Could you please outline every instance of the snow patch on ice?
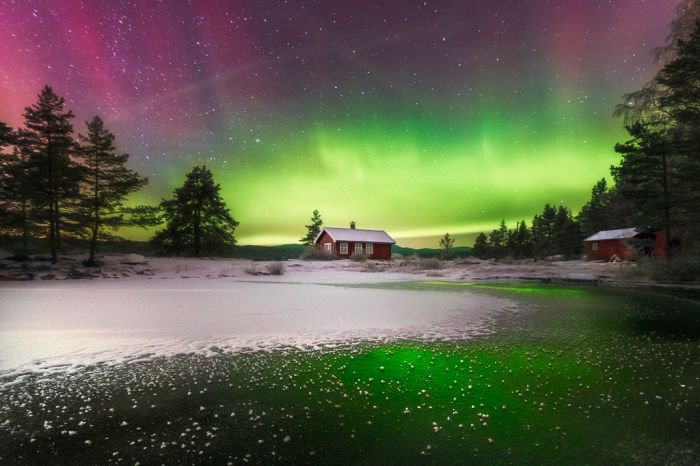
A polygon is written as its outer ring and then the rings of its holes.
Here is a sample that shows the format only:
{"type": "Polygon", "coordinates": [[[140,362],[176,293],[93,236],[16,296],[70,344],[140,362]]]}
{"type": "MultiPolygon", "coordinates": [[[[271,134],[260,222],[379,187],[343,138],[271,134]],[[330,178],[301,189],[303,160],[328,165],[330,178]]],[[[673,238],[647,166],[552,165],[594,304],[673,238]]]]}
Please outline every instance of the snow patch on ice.
{"type": "Polygon", "coordinates": [[[308,350],[337,347],[359,342],[379,342],[405,339],[420,340],[463,339],[492,332],[494,318],[504,311],[515,309],[515,303],[504,299],[469,293],[449,293],[332,286],[313,284],[254,283],[217,280],[176,279],[165,282],[142,281],[116,282],[31,282],[8,285],[0,284],[0,385],[16,383],[29,375],[83,370],[89,366],[128,364],[157,358],[196,353],[211,356],[229,353],[290,348],[308,350]]]}

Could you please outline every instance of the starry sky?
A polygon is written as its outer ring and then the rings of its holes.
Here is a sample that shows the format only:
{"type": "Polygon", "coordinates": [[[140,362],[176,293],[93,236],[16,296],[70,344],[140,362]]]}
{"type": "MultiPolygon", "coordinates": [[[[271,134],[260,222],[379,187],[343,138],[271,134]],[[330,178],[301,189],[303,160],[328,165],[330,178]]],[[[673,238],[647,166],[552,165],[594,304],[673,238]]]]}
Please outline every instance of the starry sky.
{"type": "MultiPolygon", "coordinates": [[[[493,229],[503,217],[510,223],[531,217],[546,203],[564,203],[576,213],[596,180],[609,175],[609,166],[618,160],[612,146],[625,138],[622,122],[611,115],[622,94],[638,88],[657,71],[649,51],[664,43],[678,0],[352,0],[188,0],[0,0],[0,120],[17,127],[24,107],[32,103],[43,84],[51,84],[76,115],[75,129],[84,133],[84,121],[99,114],[116,137],[120,150],[131,153],[130,166],[151,179],[149,185],[128,202],[154,204],[177,187],[195,164],[206,164],[212,171],[235,218],[241,223],[237,235],[240,244],[277,244],[298,242],[313,209],[319,209],[327,226],[344,226],[354,219],[360,228],[386,229],[401,245],[437,247],[437,237],[448,231],[458,238],[457,245],[470,245],[476,232],[493,229]]],[[[130,238],[145,239],[150,232],[128,231],[130,238]]]]}

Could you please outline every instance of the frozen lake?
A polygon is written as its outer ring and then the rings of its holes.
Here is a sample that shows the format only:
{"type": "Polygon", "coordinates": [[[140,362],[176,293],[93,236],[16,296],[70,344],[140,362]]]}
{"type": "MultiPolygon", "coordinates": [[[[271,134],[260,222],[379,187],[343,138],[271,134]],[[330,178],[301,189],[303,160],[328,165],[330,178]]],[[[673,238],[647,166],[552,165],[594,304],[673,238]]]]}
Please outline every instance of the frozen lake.
{"type": "Polygon", "coordinates": [[[0,284],[0,372],[7,379],[21,372],[67,370],[89,364],[112,364],[189,352],[215,353],[253,349],[268,349],[288,346],[311,348],[361,340],[381,340],[399,338],[431,339],[460,338],[488,332],[495,314],[514,305],[508,300],[469,293],[427,292],[346,287],[315,284],[269,283],[198,279],[157,280],[17,282],[0,284]]]}

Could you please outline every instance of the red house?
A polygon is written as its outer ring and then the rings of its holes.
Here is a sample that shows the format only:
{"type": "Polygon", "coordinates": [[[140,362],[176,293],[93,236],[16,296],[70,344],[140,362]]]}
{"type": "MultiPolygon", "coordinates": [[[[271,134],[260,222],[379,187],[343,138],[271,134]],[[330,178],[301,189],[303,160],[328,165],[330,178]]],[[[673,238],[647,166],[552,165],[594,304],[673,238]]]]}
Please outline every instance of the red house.
{"type": "Polygon", "coordinates": [[[664,255],[665,239],[665,233],[648,230],[642,230],[635,228],[601,231],[585,239],[584,242],[587,260],[632,260],[640,256],[660,257],[664,255]]]}
{"type": "Polygon", "coordinates": [[[350,228],[340,228],[324,227],[316,239],[315,243],[317,248],[329,253],[333,253],[342,258],[347,258],[354,253],[363,254],[372,259],[388,260],[391,259],[391,247],[395,242],[384,230],[373,230],[355,229],[355,222],[351,222],[350,228]]]}

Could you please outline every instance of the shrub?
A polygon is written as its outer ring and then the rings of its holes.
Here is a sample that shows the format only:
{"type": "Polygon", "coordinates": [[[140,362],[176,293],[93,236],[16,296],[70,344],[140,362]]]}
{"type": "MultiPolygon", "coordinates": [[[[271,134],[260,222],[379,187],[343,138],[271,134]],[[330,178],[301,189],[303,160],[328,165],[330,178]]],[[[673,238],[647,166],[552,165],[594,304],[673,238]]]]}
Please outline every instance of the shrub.
{"type": "Polygon", "coordinates": [[[435,258],[422,258],[418,263],[418,267],[423,270],[435,270],[441,268],[441,263],[439,259],[435,258]]]}
{"type": "Polygon", "coordinates": [[[353,261],[358,262],[364,262],[367,260],[367,256],[365,254],[361,253],[353,252],[354,253],[350,255],[350,259],[353,261]]]}
{"type": "Polygon", "coordinates": [[[272,275],[284,275],[286,271],[286,267],[284,263],[280,262],[273,262],[269,264],[268,263],[267,268],[268,272],[272,275]]]}
{"type": "Polygon", "coordinates": [[[333,260],[338,258],[334,253],[329,253],[320,249],[313,247],[307,247],[303,252],[300,257],[300,259],[305,260],[333,260]]]}
{"type": "Polygon", "coordinates": [[[367,262],[364,266],[363,271],[372,273],[376,272],[380,272],[383,270],[378,267],[377,266],[375,262],[367,262]]]}
{"type": "Polygon", "coordinates": [[[246,267],[244,270],[245,273],[251,275],[258,275],[259,273],[256,265],[253,261],[250,265],[251,266],[246,267]]]}

